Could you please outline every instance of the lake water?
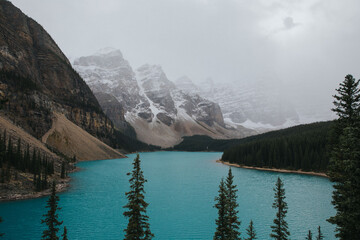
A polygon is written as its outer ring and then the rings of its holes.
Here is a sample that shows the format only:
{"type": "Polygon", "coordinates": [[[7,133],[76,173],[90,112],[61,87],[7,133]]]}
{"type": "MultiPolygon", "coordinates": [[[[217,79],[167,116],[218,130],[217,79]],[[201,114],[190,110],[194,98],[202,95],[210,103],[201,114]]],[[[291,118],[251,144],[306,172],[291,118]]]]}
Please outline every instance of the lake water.
{"type": "MultiPolygon", "coordinates": [[[[139,154],[145,177],[148,181],[145,186],[146,194],[145,200],[149,203],[148,212],[152,231],[155,235],[155,239],[188,239],[212,239],[215,229],[216,210],[213,206],[219,183],[221,178],[227,176],[228,166],[214,162],[221,157],[221,153],[152,152],[139,154]]],[[[315,232],[318,225],[321,226],[326,239],[334,239],[334,227],[325,221],[335,213],[331,203],[332,185],[328,179],[320,177],[292,174],[285,174],[237,168],[233,168],[234,180],[238,187],[239,217],[241,221],[241,236],[246,237],[246,230],[252,218],[259,239],[270,239],[271,225],[276,213],[272,206],[274,195],[273,188],[279,175],[282,179],[285,186],[287,203],[289,208],[286,220],[288,221],[292,240],[304,239],[309,229],[315,232]]],[[[85,162],[77,164],[82,170],[71,175],[73,180],[69,191],[60,194],[60,218],[68,228],[68,239],[99,240],[123,239],[123,231],[126,227],[127,222],[123,215],[123,207],[126,203],[125,192],[129,190],[129,186],[127,172],[131,172],[134,155],[129,155],[129,159],[121,159],[85,162]]],[[[38,199],[0,203],[0,215],[4,220],[0,225],[0,232],[5,232],[4,239],[25,240],[40,239],[44,226],[40,224],[42,216],[46,212],[45,208],[47,197],[38,199]]]]}

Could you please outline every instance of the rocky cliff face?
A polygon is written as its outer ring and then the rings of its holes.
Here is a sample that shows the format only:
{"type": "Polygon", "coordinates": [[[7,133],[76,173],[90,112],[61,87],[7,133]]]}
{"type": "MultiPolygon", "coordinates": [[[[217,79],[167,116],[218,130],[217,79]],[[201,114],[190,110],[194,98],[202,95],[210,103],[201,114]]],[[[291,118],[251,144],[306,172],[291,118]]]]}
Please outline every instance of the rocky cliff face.
{"type": "Polygon", "coordinates": [[[124,116],[125,112],[124,108],[114,96],[110,94],[101,92],[96,92],[95,95],[98,100],[100,105],[102,108],[104,112],[112,121],[115,127],[120,130],[124,134],[133,138],[136,139],[136,133],[135,131],[127,121],[126,121],[124,116]]]}
{"type": "MultiPolygon", "coordinates": [[[[38,178],[23,161],[15,165],[17,156],[11,155],[5,159],[3,151],[0,164],[2,181],[0,185],[1,199],[14,199],[41,196],[47,191],[34,194],[34,182],[39,183],[40,175],[49,181],[55,180],[63,187],[67,180],[59,181],[61,166],[65,166],[68,170],[73,170],[73,163],[69,160],[75,156],[81,160],[120,158],[125,156],[99,140],[96,136],[109,143],[120,148],[126,144],[124,136],[114,129],[112,122],[103,112],[97,100],[90,89],[78,74],[72,67],[68,60],[53,40],[41,26],[23,13],[9,2],[2,0],[0,6],[0,130],[6,130],[7,139],[16,139],[18,148],[24,154],[28,146],[33,152],[34,159],[45,158],[54,164],[54,172],[49,171],[48,166],[42,164],[28,163],[33,168],[38,166],[38,178]],[[6,168],[6,180],[4,173],[6,168]]],[[[42,178],[41,187],[37,186],[37,191],[47,187],[42,178]]],[[[137,141],[131,139],[131,143],[136,145],[137,141]]]]}
{"type": "Polygon", "coordinates": [[[123,57],[119,50],[109,48],[100,51],[91,56],[83,57],[79,58],[74,61],[74,67],[88,84],[98,98],[103,108],[113,122],[122,117],[111,113],[120,112],[115,110],[119,104],[124,110],[124,117],[131,125],[135,129],[138,139],[150,143],[165,147],[171,146],[180,141],[182,136],[198,134],[207,135],[217,138],[242,137],[244,133],[235,129],[226,129],[220,107],[215,103],[207,100],[195,94],[186,93],[178,89],[173,82],[170,81],[160,66],[146,64],[133,71],[130,65],[123,57]],[[116,98],[119,103],[114,105],[112,101],[102,101],[98,96],[105,94],[110,95],[116,98]]]}
{"type": "Polygon", "coordinates": [[[1,1],[0,8],[0,73],[1,79],[0,96],[5,104],[3,104],[3,110],[11,119],[33,135],[39,138],[51,128],[51,114],[55,111],[64,113],[66,117],[92,134],[112,131],[111,121],[104,115],[99,104],[90,89],[78,74],[72,68],[68,60],[47,32],[37,23],[7,1],[1,1]]]}
{"type": "MultiPolygon", "coordinates": [[[[126,136],[115,129],[112,122],[104,113],[96,98],[88,86],[80,76],[72,67],[69,61],[46,31],[36,22],[24,14],[17,8],[7,1],[0,1],[0,106],[2,114],[29,133],[39,139],[52,128],[54,113],[61,114],[87,132],[114,147],[130,151],[141,149],[148,149],[148,145],[126,136]]],[[[102,66],[108,66],[105,61],[102,66]]],[[[98,61],[95,57],[92,61],[98,61]]],[[[123,111],[120,107],[117,111],[123,111]]]]}

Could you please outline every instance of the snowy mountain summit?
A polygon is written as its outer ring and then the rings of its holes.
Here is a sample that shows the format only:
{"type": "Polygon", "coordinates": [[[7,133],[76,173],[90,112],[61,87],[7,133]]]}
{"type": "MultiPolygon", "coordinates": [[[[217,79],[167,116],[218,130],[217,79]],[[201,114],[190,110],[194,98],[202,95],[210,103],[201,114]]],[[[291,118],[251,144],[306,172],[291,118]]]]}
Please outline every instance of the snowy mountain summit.
{"type": "MultiPolygon", "coordinates": [[[[90,56],[77,58],[74,62],[74,67],[88,84],[96,96],[107,94],[116,98],[116,99],[124,110],[124,118],[135,130],[138,139],[145,142],[164,147],[169,147],[180,142],[183,136],[200,135],[206,135],[216,138],[239,138],[249,134],[249,132],[245,132],[235,128],[229,128],[225,126],[221,110],[218,104],[192,93],[186,93],[178,88],[173,82],[168,79],[161,66],[146,64],[140,67],[134,72],[130,65],[123,57],[119,50],[106,48],[90,56]]],[[[122,118],[117,117],[112,114],[108,114],[118,128],[125,125],[122,118]]],[[[104,112],[115,113],[109,107],[104,99],[98,99],[103,109],[108,109],[104,112]]],[[[114,106],[113,99],[110,106],[114,106]]]]}
{"type": "Polygon", "coordinates": [[[224,115],[225,123],[234,126],[240,125],[244,127],[260,131],[267,131],[273,129],[279,129],[299,124],[299,118],[296,111],[289,101],[285,101],[282,97],[281,92],[273,86],[269,86],[266,82],[256,82],[239,85],[239,83],[226,84],[215,84],[213,80],[209,78],[197,86],[189,79],[185,79],[182,77],[176,81],[176,86],[183,91],[192,94],[197,94],[219,104],[224,115]]]}

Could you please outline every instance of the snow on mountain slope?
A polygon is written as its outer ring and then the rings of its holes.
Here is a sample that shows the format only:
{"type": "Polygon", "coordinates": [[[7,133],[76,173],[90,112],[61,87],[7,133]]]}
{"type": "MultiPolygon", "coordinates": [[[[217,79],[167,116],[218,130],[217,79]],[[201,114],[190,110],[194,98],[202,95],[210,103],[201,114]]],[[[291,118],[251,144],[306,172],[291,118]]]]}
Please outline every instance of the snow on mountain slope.
{"type": "Polygon", "coordinates": [[[265,82],[242,85],[236,84],[222,85],[214,84],[213,79],[208,79],[199,85],[202,87],[197,86],[188,79],[186,85],[182,84],[177,84],[177,87],[186,92],[194,93],[194,89],[200,89],[195,92],[203,97],[215,102],[219,104],[222,110],[226,124],[233,126],[237,126],[240,125],[244,127],[261,131],[287,127],[299,124],[299,118],[297,113],[289,102],[282,99],[281,92],[277,89],[271,86],[267,86],[265,82]]]}
{"type": "Polygon", "coordinates": [[[75,68],[94,92],[104,92],[115,96],[120,103],[123,103],[123,107],[127,110],[131,109],[141,102],[141,97],[138,93],[139,91],[139,87],[135,78],[135,75],[129,63],[123,58],[122,54],[119,50],[108,48],[97,51],[93,56],[82,57],[75,59],[73,64],[75,68]]]}
{"type": "MultiPolygon", "coordinates": [[[[183,136],[189,136],[197,134],[210,136],[214,138],[240,138],[254,133],[254,132],[237,126],[229,128],[225,126],[221,110],[218,104],[201,97],[198,95],[184,92],[178,89],[173,82],[170,81],[160,66],[146,64],[140,67],[134,72],[129,64],[123,57],[120,51],[115,49],[106,49],[98,52],[91,56],[83,57],[79,58],[74,61],[74,67],[84,79],[95,93],[101,92],[114,96],[122,106],[124,110],[124,117],[129,124],[134,128],[138,139],[145,142],[164,147],[169,147],[180,142],[183,136]]],[[[113,113],[109,108],[114,106],[106,106],[106,102],[102,101],[102,107],[113,113]]],[[[113,114],[110,118],[114,118],[113,114]]]]}

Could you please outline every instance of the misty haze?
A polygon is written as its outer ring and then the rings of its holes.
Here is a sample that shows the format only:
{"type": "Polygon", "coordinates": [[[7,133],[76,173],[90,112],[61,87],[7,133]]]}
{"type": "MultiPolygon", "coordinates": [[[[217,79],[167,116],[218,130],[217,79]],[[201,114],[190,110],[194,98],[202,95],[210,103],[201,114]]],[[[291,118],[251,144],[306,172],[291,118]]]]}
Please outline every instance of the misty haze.
{"type": "Polygon", "coordinates": [[[360,60],[359,0],[177,0],[0,0],[0,238],[34,240],[101,239],[215,239],[219,240],[262,239],[327,239],[356,240],[360,235],[360,156],[360,60]]]}
{"type": "Polygon", "coordinates": [[[36,1],[13,1],[25,12],[41,23],[54,36],[56,41],[71,60],[84,56],[89,56],[100,49],[110,46],[121,51],[134,69],[146,63],[160,65],[170,81],[175,82],[185,75],[203,92],[199,95],[219,104],[224,115],[226,123],[237,124],[252,128],[279,128],[304,123],[334,119],[335,115],[331,113],[332,98],[338,83],[347,74],[359,75],[358,62],[359,49],[357,42],[360,34],[356,23],[360,20],[356,10],[359,5],[358,1],[323,1],[319,0],[297,1],[222,1],[216,0],[176,1],[109,1],[100,4],[95,1],[65,1],[58,2],[36,1]],[[210,87],[217,92],[215,96],[209,96],[210,87]],[[226,99],[235,93],[237,99],[226,99]]]}

